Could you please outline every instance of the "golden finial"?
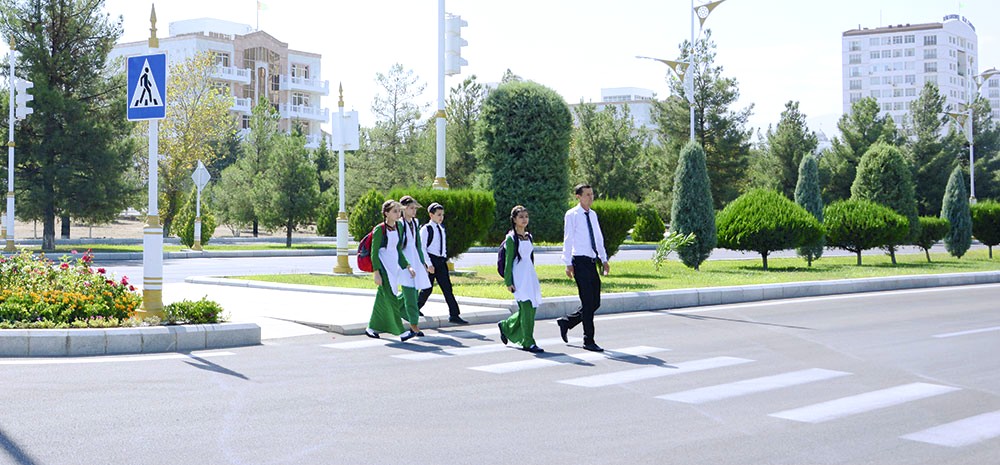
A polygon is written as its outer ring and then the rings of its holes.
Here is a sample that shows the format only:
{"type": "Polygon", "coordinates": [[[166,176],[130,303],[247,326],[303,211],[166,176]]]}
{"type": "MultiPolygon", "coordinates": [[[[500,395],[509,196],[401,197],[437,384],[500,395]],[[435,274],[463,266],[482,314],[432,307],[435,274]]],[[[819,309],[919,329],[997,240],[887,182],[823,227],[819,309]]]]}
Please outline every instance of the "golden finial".
{"type": "Polygon", "coordinates": [[[340,107],[344,107],[343,90],[342,83],[343,82],[339,83],[339,97],[338,106],[340,107]]]}
{"type": "Polygon", "coordinates": [[[9,47],[11,51],[15,50],[15,38],[12,36],[11,35],[9,47]]]}
{"type": "Polygon", "coordinates": [[[151,9],[151,14],[150,18],[151,26],[150,30],[151,34],[147,45],[151,48],[158,48],[158,44],[156,24],[155,3],[151,9]]]}

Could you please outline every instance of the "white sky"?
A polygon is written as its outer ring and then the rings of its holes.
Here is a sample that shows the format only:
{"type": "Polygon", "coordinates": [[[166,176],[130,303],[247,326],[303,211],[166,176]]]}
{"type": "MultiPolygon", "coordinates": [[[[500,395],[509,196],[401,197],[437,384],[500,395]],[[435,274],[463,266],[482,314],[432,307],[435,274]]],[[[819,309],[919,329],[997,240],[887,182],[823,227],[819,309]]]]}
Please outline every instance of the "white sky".
{"type": "MultiPolygon", "coordinates": [[[[469,63],[462,75],[476,74],[481,82],[497,82],[506,70],[555,89],[570,103],[599,100],[601,87],[643,87],[667,95],[666,66],[652,61],[635,59],[636,55],[676,59],[680,41],[690,38],[690,0],[446,0],[446,10],[469,21],[462,35],[470,44],[462,50],[469,63]]],[[[990,0],[728,0],[713,11],[705,26],[712,29],[717,48],[716,64],[724,67],[724,76],[737,78],[741,93],[740,108],[755,103],[751,126],[763,130],[777,122],[787,100],[798,100],[813,130],[821,129],[832,138],[836,132],[835,123],[842,111],[841,38],[845,30],[892,24],[938,22],[948,13],[962,14],[974,24],[978,34],[980,71],[1000,64],[1000,1],[990,0]]],[[[259,13],[259,28],[297,50],[322,53],[322,79],[330,81],[331,95],[323,99],[323,106],[336,111],[336,83],[344,83],[346,108],[359,110],[362,126],[372,125],[371,102],[379,90],[373,78],[398,61],[428,84],[422,99],[432,105],[437,99],[437,0],[264,0],[267,8],[259,13]]],[[[166,37],[171,21],[211,17],[257,26],[256,0],[169,0],[156,2],[159,37],[166,37]]],[[[131,0],[107,0],[107,12],[124,17],[124,42],[148,39],[150,2],[131,0]]],[[[462,76],[447,77],[446,89],[458,83],[462,76]]]]}

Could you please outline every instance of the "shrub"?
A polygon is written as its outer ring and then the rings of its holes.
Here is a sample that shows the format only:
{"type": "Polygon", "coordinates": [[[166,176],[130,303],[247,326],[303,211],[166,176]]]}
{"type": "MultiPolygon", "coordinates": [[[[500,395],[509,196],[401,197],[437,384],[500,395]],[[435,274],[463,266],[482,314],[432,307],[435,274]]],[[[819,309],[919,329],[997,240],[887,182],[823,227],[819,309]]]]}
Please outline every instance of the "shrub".
{"type": "MultiPolygon", "coordinates": [[[[806,154],[800,163],[798,178],[794,195],[795,202],[816,218],[821,224],[823,220],[823,204],[819,182],[818,164],[812,155],[806,154]]],[[[805,244],[797,249],[797,255],[806,259],[809,266],[822,256],[825,244],[825,235],[821,235],[816,242],[805,244]]]]}
{"type": "Polygon", "coordinates": [[[644,204],[637,207],[637,218],[632,233],[632,238],[634,241],[647,242],[658,242],[664,238],[665,224],[656,209],[650,205],[644,204]]]}
{"type": "Polygon", "coordinates": [[[950,228],[944,239],[946,248],[951,255],[960,259],[971,246],[972,224],[968,195],[964,182],[964,178],[961,167],[956,167],[951,174],[946,189],[942,205],[941,218],[948,220],[950,228]]]}
{"type": "Polygon", "coordinates": [[[865,200],[848,200],[834,202],[824,209],[824,224],[826,228],[828,245],[854,252],[857,256],[857,266],[862,264],[861,254],[863,250],[885,246],[890,243],[901,243],[906,237],[909,231],[909,223],[907,219],[887,207],[865,200]]]}
{"type": "Polygon", "coordinates": [[[568,180],[568,157],[572,126],[572,120],[568,106],[560,95],[551,89],[533,82],[506,82],[490,92],[482,105],[477,128],[480,144],[477,149],[481,160],[490,173],[490,187],[495,199],[495,216],[488,238],[490,243],[498,242],[509,228],[509,213],[512,207],[519,204],[528,208],[531,213],[531,230],[539,241],[560,241],[563,236],[563,220],[570,191],[568,180]]]}
{"type": "Polygon", "coordinates": [[[492,193],[482,190],[464,189],[435,190],[431,189],[393,189],[389,195],[397,200],[406,194],[414,197],[424,208],[418,209],[417,216],[421,224],[425,224],[430,220],[426,208],[433,202],[441,203],[445,210],[446,246],[448,258],[453,258],[467,251],[471,246],[485,238],[494,221],[494,213],[497,209],[492,193]]]}
{"type": "Polygon", "coordinates": [[[169,304],[164,307],[164,321],[168,324],[212,324],[221,322],[227,319],[222,316],[223,308],[216,302],[207,300],[207,296],[197,301],[192,301],[187,299],[169,304]]]}
{"type": "Polygon", "coordinates": [[[636,205],[628,200],[595,200],[591,208],[597,213],[601,231],[604,237],[604,245],[609,258],[615,255],[627,236],[629,230],[636,221],[636,205]]]}
{"type": "Polygon", "coordinates": [[[872,201],[890,208],[908,219],[909,229],[908,236],[899,242],[891,242],[884,245],[890,256],[892,263],[896,264],[895,253],[899,245],[911,242],[916,239],[919,233],[919,225],[915,192],[911,169],[897,148],[884,142],[878,142],[870,147],[860,160],[857,168],[856,177],[851,187],[851,199],[872,201]]]}
{"type": "Polygon", "coordinates": [[[381,211],[381,207],[387,197],[373,189],[362,196],[351,210],[348,222],[348,229],[350,234],[356,241],[360,241],[373,227],[384,220],[381,211]]]}
{"type": "Polygon", "coordinates": [[[673,189],[673,199],[670,230],[686,236],[690,233],[695,233],[695,242],[678,248],[678,255],[685,265],[698,270],[701,263],[709,257],[717,242],[714,211],[710,181],[707,171],[705,153],[701,146],[692,141],[687,143],[681,151],[675,174],[673,189]]]}
{"type": "Polygon", "coordinates": [[[321,194],[318,208],[316,214],[316,221],[317,235],[321,236],[330,237],[335,236],[337,232],[337,218],[339,214],[339,205],[337,197],[328,192],[321,194]]]}
{"type": "MultiPolygon", "coordinates": [[[[175,219],[175,225],[174,230],[182,243],[188,247],[194,246],[194,231],[195,227],[197,194],[196,189],[192,191],[183,207],[178,213],[175,219]]],[[[208,196],[202,194],[201,217],[201,244],[206,245],[214,234],[214,230],[218,225],[207,200],[208,196]]]]}
{"type": "Polygon", "coordinates": [[[734,250],[753,251],[762,255],[763,269],[767,270],[767,256],[772,251],[789,249],[817,241],[823,234],[823,229],[818,220],[803,208],[776,191],[761,189],[754,189],[739,197],[724,208],[717,216],[718,243],[720,247],[734,250]]]}
{"type": "Polygon", "coordinates": [[[992,247],[1000,243],[1000,203],[990,200],[986,200],[971,206],[971,210],[972,228],[973,236],[989,248],[989,259],[993,258],[992,251],[992,247]]]}
{"type": "Polygon", "coordinates": [[[940,240],[944,238],[950,228],[948,221],[944,219],[933,217],[919,217],[920,227],[921,225],[920,234],[914,244],[923,249],[925,253],[928,262],[932,262],[929,255],[929,249],[940,240]]]}

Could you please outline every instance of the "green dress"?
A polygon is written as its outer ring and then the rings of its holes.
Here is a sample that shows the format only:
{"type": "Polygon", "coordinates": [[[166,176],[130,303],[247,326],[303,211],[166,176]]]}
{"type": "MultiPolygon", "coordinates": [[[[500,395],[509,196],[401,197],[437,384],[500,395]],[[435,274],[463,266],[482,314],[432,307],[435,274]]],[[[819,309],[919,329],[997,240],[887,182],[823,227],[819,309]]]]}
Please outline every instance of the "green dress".
{"type": "Polygon", "coordinates": [[[500,323],[503,332],[510,342],[518,344],[525,349],[537,344],[533,337],[536,309],[536,303],[540,303],[541,299],[540,287],[531,256],[533,249],[533,245],[530,239],[518,240],[516,246],[513,235],[508,235],[504,243],[506,259],[504,274],[504,282],[506,286],[515,285],[516,289],[514,296],[519,310],[500,323]],[[522,260],[514,260],[519,252],[522,260]]]}
{"type": "Polygon", "coordinates": [[[399,336],[405,330],[401,322],[401,312],[404,303],[402,295],[397,295],[395,290],[398,285],[398,275],[404,272],[409,265],[402,252],[402,234],[401,223],[397,222],[396,231],[390,231],[385,227],[384,223],[375,229],[372,235],[372,250],[371,254],[373,271],[381,274],[382,284],[378,286],[371,316],[368,327],[377,332],[384,332],[399,336]],[[383,259],[391,259],[394,254],[397,258],[397,263],[385,263],[383,259]]]}

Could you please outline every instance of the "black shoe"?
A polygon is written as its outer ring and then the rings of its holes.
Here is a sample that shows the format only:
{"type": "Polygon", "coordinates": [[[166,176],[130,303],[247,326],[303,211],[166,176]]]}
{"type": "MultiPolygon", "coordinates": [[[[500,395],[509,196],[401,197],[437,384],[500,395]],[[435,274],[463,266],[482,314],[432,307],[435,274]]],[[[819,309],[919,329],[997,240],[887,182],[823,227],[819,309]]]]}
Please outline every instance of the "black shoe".
{"type": "Polygon", "coordinates": [[[561,337],[564,342],[568,344],[568,335],[569,325],[568,321],[563,320],[558,318],[557,323],[559,327],[561,337]]]}
{"type": "Polygon", "coordinates": [[[380,338],[379,334],[370,328],[366,328],[365,332],[366,336],[370,337],[371,338],[378,339],[380,338]]]}
{"type": "Polygon", "coordinates": [[[424,317],[422,316],[426,316],[421,312],[423,311],[418,311],[419,316],[424,317]]]}
{"type": "Polygon", "coordinates": [[[502,323],[498,323],[498,327],[500,332],[500,338],[502,343],[506,345],[508,343],[508,339],[506,335],[505,335],[502,327],[502,323]]]}
{"type": "Polygon", "coordinates": [[[414,337],[416,335],[413,331],[409,330],[406,331],[400,335],[400,338],[401,342],[405,342],[410,339],[414,337]]]}
{"type": "Polygon", "coordinates": [[[595,343],[591,342],[583,344],[583,348],[586,350],[596,352],[602,352],[605,350],[599,346],[595,343]]]}
{"type": "Polygon", "coordinates": [[[523,348],[523,350],[533,353],[544,353],[544,350],[539,347],[538,346],[533,344],[532,346],[523,348]]]}
{"type": "Polygon", "coordinates": [[[454,324],[465,325],[469,324],[469,322],[465,320],[458,316],[454,316],[456,317],[451,317],[449,318],[449,322],[454,324]]]}
{"type": "Polygon", "coordinates": [[[421,331],[417,331],[415,334],[415,336],[420,337],[425,337],[425,334],[421,331]]]}

